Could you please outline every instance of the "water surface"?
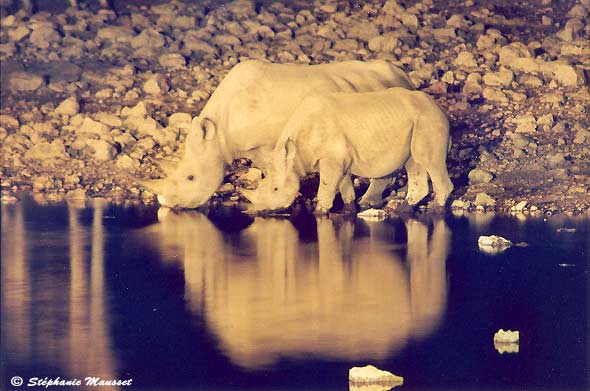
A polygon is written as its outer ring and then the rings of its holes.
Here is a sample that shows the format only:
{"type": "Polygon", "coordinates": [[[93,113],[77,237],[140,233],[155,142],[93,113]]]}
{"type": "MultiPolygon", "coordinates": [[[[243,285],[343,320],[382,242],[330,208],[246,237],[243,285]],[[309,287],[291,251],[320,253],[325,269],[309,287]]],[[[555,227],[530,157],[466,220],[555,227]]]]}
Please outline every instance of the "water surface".
{"type": "Polygon", "coordinates": [[[193,389],[197,390],[264,389],[349,390],[347,375],[349,367],[372,364],[405,377],[404,389],[588,389],[587,293],[590,237],[589,220],[569,218],[531,219],[501,218],[482,214],[465,217],[394,219],[383,222],[301,216],[292,219],[250,218],[236,209],[166,213],[143,205],[114,205],[98,200],[81,205],[39,205],[29,200],[2,208],[2,381],[7,389],[12,376],[69,379],[96,376],[106,379],[133,379],[132,386],[111,389],[193,389]],[[477,237],[492,234],[529,243],[528,247],[514,247],[499,255],[488,255],[477,250],[477,237]],[[493,334],[500,328],[520,331],[519,353],[501,353],[493,347],[493,334]],[[560,232],[559,228],[574,228],[576,232],[560,232]]]}

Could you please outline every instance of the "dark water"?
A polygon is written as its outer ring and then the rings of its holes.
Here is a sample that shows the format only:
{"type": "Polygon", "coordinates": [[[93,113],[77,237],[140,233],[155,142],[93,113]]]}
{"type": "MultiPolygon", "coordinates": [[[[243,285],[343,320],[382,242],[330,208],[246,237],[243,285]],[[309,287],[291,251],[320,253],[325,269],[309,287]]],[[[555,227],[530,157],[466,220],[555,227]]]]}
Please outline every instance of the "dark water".
{"type": "Polygon", "coordinates": [[[348,390],[348,368],[370,363],[406,378],[402,389],[422,390],[455,389],[588,389],[588,277],[590,232],[588,220],[559,218],[522,220],[481,215],[373,223],[336,218],[252,219],[232,209],[164,215],[146,206],[116,206],[98,201],[85,205],[38,205],[27,201],[2,207],[2,311],[2,389],[77,390],[85,387],[10,387],[11,377],[68,379],[96,376],[106,379],[133,379],[131,387],[95,387],[90,389],[193,389],[197,390],[264,389],[348,390]],[[486,255],[477,249],[478,236],[497,234],[516,242],[527,241],[530,247],[514,247],[499,255],[486,255]],[[499,353],[493,345],[493,334],[500,328],[521,331],[518,353],[499,353]],[[575,228],[575,232],[557,232],[562,228],[575,228]]]}

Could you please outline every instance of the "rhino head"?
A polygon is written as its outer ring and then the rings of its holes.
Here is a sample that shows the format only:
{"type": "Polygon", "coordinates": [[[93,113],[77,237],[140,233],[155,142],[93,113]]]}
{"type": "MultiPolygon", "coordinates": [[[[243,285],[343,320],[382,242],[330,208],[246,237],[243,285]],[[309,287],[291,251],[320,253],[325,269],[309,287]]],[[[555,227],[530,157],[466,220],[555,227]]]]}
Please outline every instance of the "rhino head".
{"type": "Polygon", "coordinates": [[[167,175],[165,179],[146,181],[141,182],[146,188],[155,193],[161,206],[177,209],[189,209],[198,207],[204,204],[219,187],[223,182],[225,170],[225,161],[220,144],[216,124],[208,118],[195,118],[192,123],[190,131],[186,138],[184,155],[175,168],[163,167],[167,175]]]}
{"type": "Polygon", "coordinates": [[[241,190],[241,194],[245,197],[253,204],[252,209],[256,211],[269,210],[275,210],[289,207],[298,195],[300,186],[300,179],[295,167],[295,162],[297,153],[295,144],[292,140],[288,140],[285,144],[278,144],[272,154],[271,164],[266,173],[264,178],[258,181],[258,187],[254,190],[241,190]]]}

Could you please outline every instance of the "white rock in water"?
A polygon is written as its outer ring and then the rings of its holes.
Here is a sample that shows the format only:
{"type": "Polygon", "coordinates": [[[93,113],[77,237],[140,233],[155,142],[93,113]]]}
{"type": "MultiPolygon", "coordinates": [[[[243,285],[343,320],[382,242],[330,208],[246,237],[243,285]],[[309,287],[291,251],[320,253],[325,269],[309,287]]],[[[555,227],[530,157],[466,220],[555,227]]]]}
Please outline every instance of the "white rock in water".
{"type": "Polygon", "coordinates": [[[357,214],[357,217],[365,220],[372,221],[382,221],[386,219],[387,218],[387,214],[384,210],[371,208],[361,212],[357,214]]]}
{"type": "Polygon", "coordinates": [[[494,337],[494,346],[497,351],[501,354],[506,353],[519,353],[519,331],[515,331],[499,329],[495,334],[494,337]]]}
{"type": "Polygon", "coordinates": [[[494,341],[494,347],[500,354],[509,353],[519,353],[519,344],[517,343],[505,343],[494,341]]]}
{"type": "Polygon", "coordinates": [[[498,253],[503,251],[512,246],[513,244],[511,241],[499,236],[492,235],[490,236],[480,236],[478,240],[478,245],[481,250],[485,252],[492,253],[498,253]]]}
{"type": "Polygon", "coordinates": [[[354,367],[349,370],[349,381],[359,383],[388,383],[403,384],[403,377],[397,376],[387,371],[381,370],[371,365],[368,365],[364,367],[354,367]]]}
{"type": "Polygon", "coordinates": [[[494,340],[495,342],[504,343],[518,343],[519,341],[519,331],[515,331],[499,329],[495,334],[494,336],[494,340]]]}

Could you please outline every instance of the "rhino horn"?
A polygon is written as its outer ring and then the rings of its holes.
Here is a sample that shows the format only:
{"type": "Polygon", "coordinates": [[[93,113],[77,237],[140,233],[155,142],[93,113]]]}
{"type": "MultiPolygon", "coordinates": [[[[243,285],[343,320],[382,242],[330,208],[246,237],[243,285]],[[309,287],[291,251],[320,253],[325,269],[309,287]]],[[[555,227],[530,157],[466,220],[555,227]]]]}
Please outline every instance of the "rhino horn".
{"type": "Polygon", "coordinates": [[[161,179],[155,180],[146,180],[136,179],[136,182],[140,184],[143,187],[155,194],[161,194],[165,186],[165,180],[161,179]]]}

